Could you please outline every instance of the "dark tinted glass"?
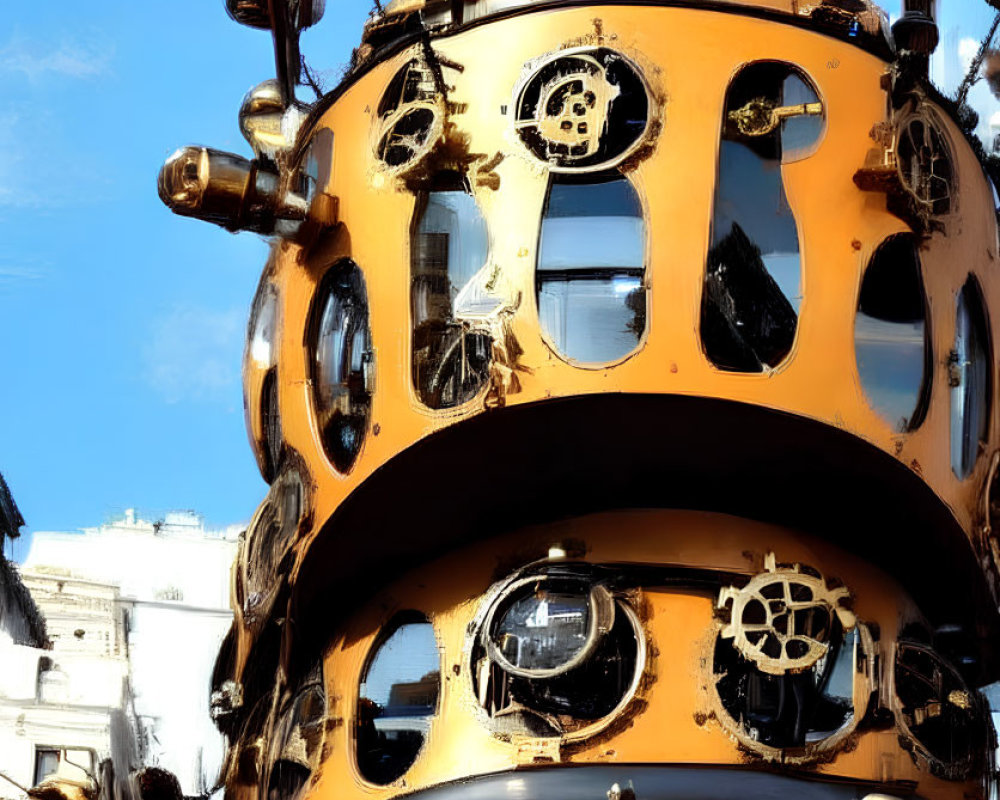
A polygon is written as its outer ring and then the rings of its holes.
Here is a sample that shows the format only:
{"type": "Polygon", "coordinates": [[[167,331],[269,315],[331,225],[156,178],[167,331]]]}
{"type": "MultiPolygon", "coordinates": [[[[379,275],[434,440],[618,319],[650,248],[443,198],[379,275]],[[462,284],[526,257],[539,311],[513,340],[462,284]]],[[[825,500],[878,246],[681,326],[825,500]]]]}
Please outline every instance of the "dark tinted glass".
{"type": "MultiPolygon", "coordinates": [[[[716,643],[714,671],[717,677],[716,687],[723,706],[734,722],[742,728],[745,735],[768,746],[778,748],[801,747],[830,737],[852,721],[854,714],[854,673],[856,661],[861,657],[860,637],[854,630],[844,633],[833,618],[829,653],[813,668],[802,672],[777,675],[763,672],[740,654],[729,639],[719,638],[716,643]]],[[[765,649],[769,642],[763,639],[765,649]]]]}
{"type": "Polygon", "coordinates": [[[707,356],[719,368],[732,371],[759,372],[779,365],[789,353],[794,339],[801,296],[801,266],[797,224],[785,193],[781,164],[807,157],[815,148],[823,129],[822,108],[815,90],[789,65],[776,62],[760,62],[745,67],[731,83],[726,98],[710,247],[702,302],[701,337],[707,356]]]}
{"type": "Polygon", "coordinates": [[[368,317],[367,295],[363,276],[360,270],[352,261],[344,260],[333,266],[321,283],[314,312],[313,335],[313,379],[316,411],[326,453],[336,468],[343,473],[349,470],[360,449],[367,428],[371,402],[370,388],[374,366],[368,317]]]}
{"type": "Polygon", "coordinates": [[[985,309],[981,293],[975,280],[971,276],[959,293],[956,310],[955,342],[949,365],[952,385],[951,402],[951,454],[952,468],[956,476],[963,478],[972,473],[979,451],[980,443],[986,440],[992,390],[991,367],[991,350],[985,309]]]}
{"type": "Polygon", "coordinates": [[[930,372],[925,300],[920,265],[915,241],[911,235],[899,235],[886,240],[873,255],[862,282],[855,321],[855,348],[859,376],[869,404],[899,432],[913,429],[923,420],[930,372]]]}
{"type": "Polygon", "coordinates": [[[981,762],[987,751],[985,708],[977,692],[970,690],[955,669],[930,648],[913,643],[901,642],[897,648],[894,681],[898,706],[897,717],[906,731],[915,741],[918,747],[933,759],[939,761],[947,777],[962,777],[981,762]]]}

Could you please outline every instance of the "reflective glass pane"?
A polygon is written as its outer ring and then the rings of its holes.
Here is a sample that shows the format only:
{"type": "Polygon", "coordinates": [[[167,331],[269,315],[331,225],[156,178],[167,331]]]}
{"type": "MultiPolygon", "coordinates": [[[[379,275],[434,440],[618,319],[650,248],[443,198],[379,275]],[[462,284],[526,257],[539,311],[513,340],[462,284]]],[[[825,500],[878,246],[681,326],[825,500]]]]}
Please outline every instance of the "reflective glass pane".
{"type": "Polygon", "coordinates": [[[474,290],[477,278],[487,266],[489,243],[486,225],[473,197],[464,190],[430,192],[424,197],[425,203],[417,212],[419,218],[411,240],[411,306],[413,330],[413,380],[421,401],[433,408],[451,407],[467,401],[476,395],[488,376],[490,337],[466,321],[464,311],[483,317],[490,313],[489,298],[474,290]]]}
{"type": "Polygon", "coordinates": [[[853,704],[854,686],[854,676],[856,668],[857,652],[859,645],[859,636],[856,628],[848,632],[832,658],[832,667],[826,675],[822,693],[828,699],[841,701],[846,705],[853,704]]]}
{"type": "Polygon", "coordinates": [[[955,344],[950,363],[950,376],[952,384],[951,403],[951,457],[953,473],[960,478],[967,477],[972,471],[978,455],[980,442],[985,441],[987,435],[989,406],[992,392],[991,379],[991,351],[985,310],[980,289],[971,276],[959,294],[956,311],[955,344]]]}
{"type": "MultiPolygon", "coordinates": [[[[806,157],[814,151],[821,137],[825,123],[823,115],[803,113],[785,117],[781,124],[781,163],[791,163],[806,157]]],[[[782,105],[786,107],[817,103],[819,99],[814,89],[795,73],[791,73],[785,78],[782,88],[782,105]]]]}
{"type": "Polygon", "coordinates": [[[636,348],[646,326],[646,296],[643,281],[645,262],[645,224],[638,196],[627,179],[619,177],[587,183],[552,180],[542,225],[536,277],[540,323],[557,350],[568,358],[587,363],[604,363],[622,358],[636,348]]]}
{"type": "Polygon", "coordinates": [[[438,191],[429,194],[427,204],[417,229],[417,253],[428,259],[427,266],[434,270],[444,269],[450,297],[454,297],[485,263],[488,251],[488,238],[486,224],[473,197],[464,191],[438,191]]]}
{"type": "Polygon", "coordinates": [[[590,627],[589,593],[551,592],[545,589],[528,588],[526,595],[514,601],[498,622],[493,636],[497,647],[511,665],[527,669],[544,670],[560,667],[575,658],[587,644],[590,627]]]}
{"type": "Polygon", "coordinates": [[[343,472],[350,468],[360,448],[366,430],[371,401],[369,388],[373,357],[368,316],[367,298],[363,274],[353,262],[344,260],[333,267],[324,278],[317,295],[317,317],[314,324],[313,341],[313,377],[317,416],[327,454],[337,469],[343,472]]]}
{"type": "Polygon", "coordinates": [[[362,775],[372,783],[387,784],[404,774],[416,759],[429,730],[431,717],[435,715],[440,683],[440,657],[432,625],[427,620],[401,623],[374,651],[360,686],[356,730],[358,767],[362,775]]]}
{"type": "Polygon", "coordinates": [[[916,643],[900,642],[897,647],[894,674],[895,693],[898,705],[897,718],[904,732],[921,751],[957,777],[964,777],[980,768],[988,741],[986,707],[978,693],[970,689],[956,669],[930,648],[916,643]]]}
{"type": "Polygon", "coordinates": [[[855,349],[859,376],[867,399],[874,409],[899,432],[911,430],[922,422],[926,404],[929,353],[927,343],[925,300],[918,254],[913,236],[899,235],[886,240],[875,252],[867,269],[861,287],[855,324],[855,349]]]}
{"type": "Polygon", "coordinates": [[[779,365],[789,353],[794,339],[801,296],[801,267],[797,225],[785,193],[781,164],[806,157],[814,150],[823,130],[822,109],[815,91],[792,66],[776,62],[759,62],[745,67],[733,81],[727,93],[709,254],[702,302],[701,335],[706,354],[718,368],[734,371],[759,372],[779,365]]]}
{"type": "Polygon", "coordinates": [[[274,351],[277,311],[277,294],[274,288],[270,283],[266,283],[261,288],[253,308],[251,316],[252,321],[250,337],[248,345],[248,353],[251,360],[258,367],[267,368],[275,364],[275,355],[274,351]]]}

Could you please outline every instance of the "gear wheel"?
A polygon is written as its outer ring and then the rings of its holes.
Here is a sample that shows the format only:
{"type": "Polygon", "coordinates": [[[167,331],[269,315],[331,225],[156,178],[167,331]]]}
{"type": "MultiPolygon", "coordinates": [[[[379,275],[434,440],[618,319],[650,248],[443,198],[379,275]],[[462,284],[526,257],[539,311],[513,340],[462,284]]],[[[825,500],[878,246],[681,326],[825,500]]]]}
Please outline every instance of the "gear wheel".
{"type": "Polygon", "coordinates": [[[822,577],[797,565],[777,567],[774,554],[770,552],[765,558],[765,572],[757,574],[744,588],[726,587],[719,593],[718,608],[730,606],[730,621],[721,632],[721,637],[733,639],[733,645],[742,656],[751,661],[764,673],[778,675],[802,672],[815,666],[828,652],[834,616],[846,632],[857,624],[853,613],[842,605],[850,596],[846,587],[829,588],[822,577]]]}

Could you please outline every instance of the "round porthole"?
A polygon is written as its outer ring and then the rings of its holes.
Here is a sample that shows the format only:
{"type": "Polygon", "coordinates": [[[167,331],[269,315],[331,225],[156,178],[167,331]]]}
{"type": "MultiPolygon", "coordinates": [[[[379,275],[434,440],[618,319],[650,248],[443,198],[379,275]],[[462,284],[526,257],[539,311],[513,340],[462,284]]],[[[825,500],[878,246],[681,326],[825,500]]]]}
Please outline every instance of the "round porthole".
{"type": "Polygon", "coordinates": [[[552,169],[577,171],[609,168],[617,164],[636,149],[650,125],[650,99],[645,83],[637,67],[621,54],[605,47],[561,54],[540,64],[516,93],[514,126],[520,140],[536,158],[549,164],[552,169]]]}
{"type": "Polygon", "coordinates": [[[835,748],[856,728],[866,710],[873,691],[871,675],[874,647],[870,631],[849,612],[850,594],[844,586],[833,586],[815,570],[803,565],[778,565],[770,554],[765,571],[756,575],[744,586],[723,588],[718,604],[730,617],[716,639],[713,655],[714,684],[718,700],[717,716],[746,748],[770,760],[812,759],[835,748]]]}
{"type": "Polygon", "coordinates": [[[278,408],[277,365],[278,356],[279,300],[277,291],[266,271],[252,304],[244,356],[244,406],[246,429],[263,478],[269,483],[273,481],[280,467],[283,444],[278,408]]]}
{"type": "Polygon", "coordinates": [[[473,690],[495,734],[559,737],[565,741],[581,740],[600,732],[622,715],[638,688],[645,661],[645,641],[632,606],[598,580],[587,565],[563,565],[559,568],[516,574],[494,589],[478,622],[472,649],[473,690]]]}

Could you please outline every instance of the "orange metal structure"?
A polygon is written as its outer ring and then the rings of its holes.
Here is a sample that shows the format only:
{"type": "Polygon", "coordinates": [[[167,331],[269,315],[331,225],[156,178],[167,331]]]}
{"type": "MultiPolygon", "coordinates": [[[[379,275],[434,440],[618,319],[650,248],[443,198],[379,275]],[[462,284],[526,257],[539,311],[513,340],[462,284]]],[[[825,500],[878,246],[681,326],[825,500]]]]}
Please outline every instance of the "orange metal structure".
{"type": "Polygon", "coordinates": [[[179,151],[163,169],[160,195],[178,213],[276,235],[252,313],[244,372],[248,432],[271,490],[248,528],[233,575],[235,621],[216,668],[212,708],[230,744],[224,778],[231,798],[562,797],[898,796],[986,797],[992,778],[993,729],[979,688],[997,680],[998,594],[994,504],[1000,436],[995,380],[997,221],[990,181],[950,106],[923,74],[935,34],[927,12],[907,11],[893,41],[881,11],[865,2],[395,3],[372,19],[344,83],[307,108],[293,98],[298,28],[320,16],[323,4],[228,3],[235,18],[274,30],[280,80],[247,96],[240,121],[258,157],[251,162],[198,147],[179,151]]]}

